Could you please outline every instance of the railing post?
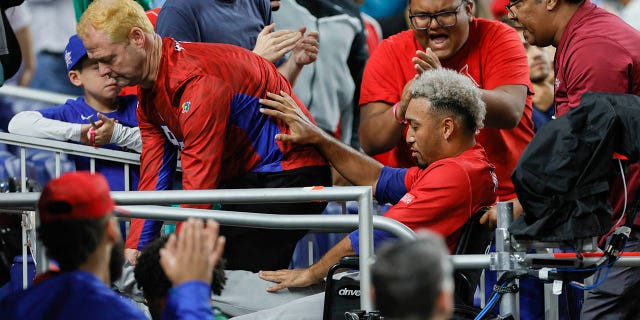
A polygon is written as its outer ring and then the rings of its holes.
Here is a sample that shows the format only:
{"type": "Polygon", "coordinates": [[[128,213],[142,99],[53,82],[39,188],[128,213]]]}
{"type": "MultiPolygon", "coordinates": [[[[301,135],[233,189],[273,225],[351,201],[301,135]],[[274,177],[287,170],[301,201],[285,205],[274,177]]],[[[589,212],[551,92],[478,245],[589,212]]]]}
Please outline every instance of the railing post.
{"type": "Polygon", "coordinates": [[[27,240],[28,216],[25,212],[22,215],[22,258],[22,273],[23,289],[26,289],[28,286],[28,254],[27,249],[28,245],[27,240]]]}
{"type": "Polygon", "coordinates": [[[21,146],[20,151],[20,170],[21,188],[21,192],[27,192],[26,175],[26,148],[21,146]]]}
{"type": "Polygon", "coordinates": [[[371,300],[371,286],[370,263],[373,257],[373,230],[372,223],[373,218],[372,203],[372,191],[370,188],[359,197],[358,196],[359,208],[359,239],[360,257],[359,261],[360,271],[360,293],[361,309],[368,312],[373,310],[373,304],[371,300]]]}
{"type": "MultiPolygon", "coordinates": [[[[513,202],[498,202],[497,207],[496,250],[498,256],[506,259],[510,259],[510,255],[512,251],[508,229],[513,220],[513,202]]],[[[520,319],[517,305],[518,301],[516,293],[504,293],[500,302],[500,316],[504,316],[510,314],[517,320],[520,319]]],[[[504,268],[502,271],[498,271],[497,276],[498,280],[506,272],[504,268]]],[[[500,261],[505,262],[504,265],[512,265],[507,261],[500,261]]],[[[503,260],[502,258],[498,260],[503,260]]]]}
{"type": "Polygon", "coordinates": [[[61,173],[61,153],[59,152],[55,152],[55,178],[56,178],[60,177],[61,173]]]}

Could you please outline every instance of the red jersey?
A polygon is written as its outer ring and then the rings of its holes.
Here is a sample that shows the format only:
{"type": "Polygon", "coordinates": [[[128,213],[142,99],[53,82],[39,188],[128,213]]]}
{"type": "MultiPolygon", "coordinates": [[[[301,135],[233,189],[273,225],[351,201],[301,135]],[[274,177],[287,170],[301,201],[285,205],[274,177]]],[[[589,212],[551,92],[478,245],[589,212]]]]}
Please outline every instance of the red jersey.
{"type": "MultiPolygon", "coordinates": [[[[143,145],[141,157],[141,174],[139,190],[161,190],[170,188],[178,150],[180,150],[183,173],[182,187],[186,190],[214,189],[222,182],[248,172],[277,172],[311,166],[326,166],[327,162],[314,147],[281,142],[274,139],[276,134],[290,132],[284,122],[260,113],[258,99],[266,97],[267,92],[286,92],[293,97],[306,115],[312,120],[310,113],[293,93],[289,82],[280,74],[272,63],[243,48],[224,44],[178,42],[170,38],[164,38],[162,44],[162,55],[156,80],[152,88],[139,90],[140,101],[137,114],[143,145]]],[[[133,220],[127,248],[140,248],[139,238],[150,236],[145,232],[155,233],[155,228],[145,226],[143,231],[141,221],[133,220]]],[[[197,208],[209,208],[211,205],[188,205],[197,208]]]]}
{"type": "MultiPolygon", "coordinates": [[[[396,204],[383,215],[404,224],[415,231],[426,228],[445,237],[449,249],[452,253],[458,241],[460,229],[473,214],[484,208],[494,205],[496,201],[496,178],[494,172],[494,166],[489,163],[485,151],[481,145],[477,144],[456,157],[439,160],[431,164],[425,170],[414,167],[407,169],[384,167],[376,185],[376,198],[380,202],[390,202],[396,204]]],[[[357,230],[350,235],[352,245],[357,252],[359,235],[357,230]]],[[[387,237],[377,230],[373,241],[382,241],[387,237]]]]}
{"type": "MultiPolygon", "coordinates": [[[[470,23],[468,40],[458,52],[450,59],[441,61],[442,67],[456,70],[472,79],[479,88],[490,90],[502,85],[514,85],[521,84],[527,86],[528,92],[522,119],[516,128],[509,130],[490,128],[483,128],[477,138],[478,142],[485,147],[490,161],[495,165],[499,183],[498,194],[501,200],[508,200],[517,197],[510,176],[522,152],[533,136],[532,107],[532,88],[529,77],[529,68],[526,53],[519,37],[514,29],[500,22],[477,18],[470,23]]],[[[424,50],[415,38],[412,30],[408,30],[384,40],[369,59],[364,72],[361,90],[360,105],[380,101],[393,105],[400,100],[403,88],[416,74],[411,58],[415,56],[416,50],[424,50]]],[[[384,154],[388,161],[382,160],[385,165],[405,167],[415,165],[404,140],[391,150],[392,155],[384,154]]]]}

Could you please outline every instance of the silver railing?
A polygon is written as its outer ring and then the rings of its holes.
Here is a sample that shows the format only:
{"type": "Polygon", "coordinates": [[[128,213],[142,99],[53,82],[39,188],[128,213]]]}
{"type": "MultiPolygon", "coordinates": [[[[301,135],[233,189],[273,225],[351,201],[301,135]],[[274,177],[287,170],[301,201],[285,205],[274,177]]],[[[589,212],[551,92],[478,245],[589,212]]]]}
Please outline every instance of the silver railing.
{"type": "Polygon", "coordinates": [[[3,85],[0,89],[0,96],[5,96],[9,97],[49,103],[52,105],[56,105],[65,103],[69,99],[74,99],[77,97],[57,93],[49,91],[40,90],[23,87],[12,85],[3,85]]]}
{"type": "MultiPolygon", "coordinates": [[[[351,231],[357,227],[362,235],[359,240],[360,252],[361,294],[361,309],[372,311],[373,307],[370,297],[370,263],[373,256],[373,227],[391,232],[402,239],[409,240],[415,238],[415,234],[404,225],[392,219],[380,216],[373,216],[371,187],[332,187],[328,188],[292,188],[201,190],[111,192],[113,199],[119,205],[131,205],[119,207],[128,212],[119,217],[179,221],[191,217],[215,219],[224,225],[243,226],[277,229],[308,229],[312,231],[335,232],[351,231]],[[328,215],[277,215],[211,210],[150,206],[145,204],[198,203],[273,203],[311,201],[315,200],[344,201],[356,199],[360,207],[358,217],[351,215],[332,216],[328,215]]],[[[0,208],[34,209],[39,193],[0,194],[0,208]]],[[[37,257],[39,272],[46,266],[44,250],[38,245],[37,257]]]]}

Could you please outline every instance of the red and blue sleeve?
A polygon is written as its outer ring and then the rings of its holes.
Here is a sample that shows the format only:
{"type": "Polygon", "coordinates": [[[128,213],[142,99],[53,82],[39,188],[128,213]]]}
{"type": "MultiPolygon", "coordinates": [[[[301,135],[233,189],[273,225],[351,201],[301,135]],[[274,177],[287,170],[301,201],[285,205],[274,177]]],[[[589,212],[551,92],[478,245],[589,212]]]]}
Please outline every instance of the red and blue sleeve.
{"type": "MultiPolygon", "coordinates": [[[[472,191],[469,178],[466,172],[457,164],[449,162],[433,163],[428,169],[415,171],[411,170],[405,176],[405,181],[411,183],[409,190],[399,200],[384,216],[391,218],[404,224],[411,229],[415,231],[426,228],[439,234],[446,238],[456,232],[469,218],[471,210],[471,197],[472,191]]],[[[392,237],[390,233],[374,230],[374,247],[378,247],[382,243],[392,237]]],[[[358,230],[349,235],[353,247],[358,253],[358,230]]]]}
{"type": "MultiPolygon", "coordinates": [[[[177,150],[173,144],[167,140],[165,135],[159,127],[148,120],[142,108],[138,108],[137,115],[143,146],[142,147],[140,175],[141,174],[138,190],[164,190],[171,189],[177,162],[177,150]]],[[[162,225],[161,221],[154,220],[132,219],[125,247],[142,250],[146,244],[159,236],[162,225]]]]}
{"type": "MultiPolygon", "coordinates": [[[[419,171],[416,167],[408,169],[409,168],[394,168],[385,166],[382,170],[376,186],[376,198],[379,203],[389,203],[396,204],[407,192],[408,185],[407,187],[406,181],[412,181],[419,171]]],[[[374,248],[378,248],[378,245],[386,242],[392,239],[397,239],[397,237],[390,233],[382,230],[374,230],[373,236],[374,248]]],[[[349,235],[352,246],[356,253],[359,254],[359,231],[357,230],[349,235]]]]}

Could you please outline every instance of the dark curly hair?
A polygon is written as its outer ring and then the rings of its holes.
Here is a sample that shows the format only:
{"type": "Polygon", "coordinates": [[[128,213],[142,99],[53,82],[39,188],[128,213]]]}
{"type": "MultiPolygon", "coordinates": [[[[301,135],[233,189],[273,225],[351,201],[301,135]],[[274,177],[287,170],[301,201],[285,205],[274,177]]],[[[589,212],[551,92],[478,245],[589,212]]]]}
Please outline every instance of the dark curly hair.
{"type": "MultiPolygon", "coordinates": [[[[166,297],[172,285],[163,270],[160,264],[160,249],[164,247],[168,239],[167,235],[156,239],[145,247],[138,259],[134,271],[135,278],[139,286],[147,299],[161,299],[166,297]]],[[[211,285],[211,289],[214,294],[219,295],[224,287],[226,280],[224,269],[225,262],[222,258],[215,267],[213,273],[213,277],[211,285]]]]}
{"type": "Polygon", "coordinates": [[[90,254],[95,251],[98,243],[103,236],[106,224],[111,215],[98,219],[68,220],[47,222],[42,224],[38,229],[38,235],[43,244],[46,248],[47,255],[58,263],[62,272],[76,270],[82,263],[86,261],[90,254]]]}

